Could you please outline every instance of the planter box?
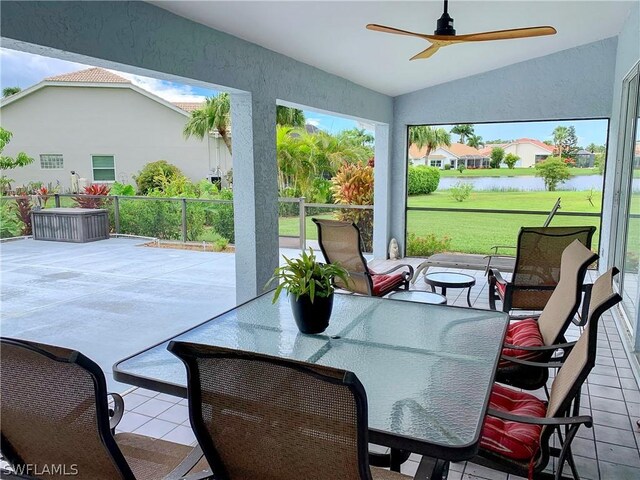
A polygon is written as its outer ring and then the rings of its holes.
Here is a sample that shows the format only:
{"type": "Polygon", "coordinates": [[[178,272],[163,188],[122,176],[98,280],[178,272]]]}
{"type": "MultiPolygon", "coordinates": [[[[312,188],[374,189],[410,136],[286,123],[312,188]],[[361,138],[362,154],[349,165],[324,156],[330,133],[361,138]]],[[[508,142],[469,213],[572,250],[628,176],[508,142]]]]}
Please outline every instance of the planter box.
{"type": "Polygon", "coordinates": [[[58,208],[37,210],[31,212],[33,236],[34,240],[42,240],[83,243],[109,238],[109,229],[108,212],[104,209],[58,208]]]}

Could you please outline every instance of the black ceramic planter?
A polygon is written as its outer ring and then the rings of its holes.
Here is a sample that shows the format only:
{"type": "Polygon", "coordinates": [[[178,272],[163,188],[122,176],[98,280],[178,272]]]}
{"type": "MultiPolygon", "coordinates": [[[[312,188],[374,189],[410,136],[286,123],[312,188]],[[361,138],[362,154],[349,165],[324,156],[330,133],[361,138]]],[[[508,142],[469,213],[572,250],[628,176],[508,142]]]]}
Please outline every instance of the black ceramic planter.
{"type": "Polygon", "coordinates": [[[317,334],[325,331],[328,326],[332,310],[334,293],[327,297],[321,297],[315,296],[313,304],[308,296],[301,296],[297,299],[295,294],[289,294],[293,315],[300,332],[308,334],[317,334]]]}

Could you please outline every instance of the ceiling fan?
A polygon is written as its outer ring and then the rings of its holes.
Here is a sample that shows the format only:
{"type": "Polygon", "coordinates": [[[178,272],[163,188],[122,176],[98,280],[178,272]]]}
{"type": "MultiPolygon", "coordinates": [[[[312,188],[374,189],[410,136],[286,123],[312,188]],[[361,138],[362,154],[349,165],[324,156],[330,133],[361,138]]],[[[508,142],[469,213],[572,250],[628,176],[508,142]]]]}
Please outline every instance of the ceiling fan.
{"type": "Polygon", "coordinates": [[[369,24],[365,27],[370,30],[388,33],[412,36],[423,39],[432,44],[427,48],[414,56],[409,60],[425,59],[430,57],[437,52],[440,48],[457,43],[498,40],[513,39],[552,35],[557,33],[556,29],[550,26],[543,26],[522,28],[485,32],[462,35],[456,35],[456,31],[454,28],[454,20],[448,15],[448,0],[444,0],[444,12],[437,22],[437,27],[433,35],[417,33],[377,24],[369,24]]]}

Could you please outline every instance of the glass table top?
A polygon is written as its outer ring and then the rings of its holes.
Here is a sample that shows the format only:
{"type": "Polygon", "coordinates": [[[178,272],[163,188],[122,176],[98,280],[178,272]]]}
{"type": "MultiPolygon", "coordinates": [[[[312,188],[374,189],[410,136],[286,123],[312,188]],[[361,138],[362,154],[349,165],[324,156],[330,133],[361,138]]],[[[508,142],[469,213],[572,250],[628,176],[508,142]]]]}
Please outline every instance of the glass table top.
{"type": "MultiPolygon", "coordinates": [[[[287,296],[282,294],[277,304],[272,304],[272,294],[266,294],[189,330],[171,339],[226,347],[326,365],[355,372],[367,392],[370,429],[432,445],[455,449],[468,447],[478,442],[489,393],[508,321],[507,315],[501,312],[444,306],[359,296],[336,294],[331,321],[325,333],[316,335],[301,334],[296,327],[287,296]]],[[[119,362],[113,367],[116,380],[162,391],[164,386],[186,386],[185,366],[167,350],[168,340],[119,362]],[[136,379],[145,379],[144,385],[136,379]]]]}
{"type": "Polygon", "coordinates": [[[431,273],[427,273],[425,276],[425,281],[428,281],[436,283],[449,284],[453,285],[458,284],[475,284],[475,278],[469,275],[457,273],[443,272],[435,272],[431,273]]]}
{"type": "Polygon", "coordinates": [[[436,293],[421,291],[400,290],[392,292],[387,297],[396,300],[402,300],[409,301],[426,303],[431,304],[446,304],[447,301],[445,296],[436,293]]]}

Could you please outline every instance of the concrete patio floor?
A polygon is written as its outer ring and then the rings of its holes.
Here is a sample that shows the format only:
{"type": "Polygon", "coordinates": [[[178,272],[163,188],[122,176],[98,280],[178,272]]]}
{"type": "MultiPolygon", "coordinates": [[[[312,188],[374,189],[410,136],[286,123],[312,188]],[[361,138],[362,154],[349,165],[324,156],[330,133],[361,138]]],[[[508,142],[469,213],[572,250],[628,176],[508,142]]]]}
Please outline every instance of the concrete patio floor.
{"type": "MultiPolygon", "coordinates": [[[[113,381],[111,367],[115,361],[174,335],[235,305],[234,256],[229,254],[140,247],[141,240],[112,239],[88,244],[71,244],[25,240],[0,244],[1,276],[1,334],[75,348],[90,356],[103,368],[111,390],[125,392],[126,412],[117,430],[129,431],[186,444],[194,444],[195,440],[189,424],[186,400],[138,388],[131,388],[113,381]]],[[[640,430],[635,423],[640,417],[640,392],[613,317],[608,314],[603,317],[599,330],[597,363],[583,389],[582,410],[594,418],[594,429],[582,429],[573,444],[580,475],[586,479],[640,479],[640,430]]],[[[449,479],[477,479],[504,480],[517,478],[465,462],[452,464],[449,479]]],[[[488,308],[486,281],[481,271],[463,271],[476,277],[476,284],[471,291],[471,300],[475,308],[488,308]]],[[[449,289],[447,293],[448,305],[466,306],[466,291],[449,289]]],[[[403,471],[411,475],[418,466],[419,457],[413,456],[403,467],[403,471]]],[[[419,278],[412,289],[427,290],[424,281],[419,278]]],[[[574,326],[567,337],[576,339],[580,332],[574,326]]],[[[297,250],[280,250],[284,254],[295,255],[297,250]]],[[[419,259],[409,259],[412,264],[420,263],[419,259]]],[[[429,271],[459,270],[436,268],[429,271]]]]}

